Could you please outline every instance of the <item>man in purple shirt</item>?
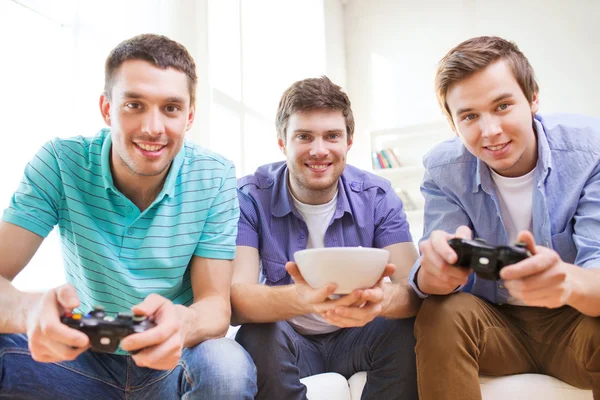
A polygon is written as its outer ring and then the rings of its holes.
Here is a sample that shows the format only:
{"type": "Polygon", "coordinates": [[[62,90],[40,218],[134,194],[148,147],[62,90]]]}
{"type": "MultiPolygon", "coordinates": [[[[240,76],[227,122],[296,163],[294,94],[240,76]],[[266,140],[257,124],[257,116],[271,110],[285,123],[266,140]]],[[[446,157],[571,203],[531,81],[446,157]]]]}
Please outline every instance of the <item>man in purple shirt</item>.
{"type": "Polygon", "coordinates": [[[260,167],[254,174],[239,179],[238,184],[241,217],[239,224],[232,291],[233,322],[243,324],[236,338],[254,358],[258,373],[258,399],[306,399],[306,388],[299,379],[324,372],[338,372],[347,378],[359,371],[367,371],[368,377],[362,398],[395,399],[417,399],[413,327],[413,318],[420,302],[406,282],[411,267],[417,257],[401,201],[388,181],[346,164],[346,156],[352,144],[354,123],[350,102],[346,94],[326,77],[295,82],[284,94],[280,102],[276,120],[279,147],[288,160],[260,167]],[[384,248],[390,251],[390,261],[380,281],[371,289],[359,290],[336,300],[330,299],[336,285],[314,289],[307,285],[293,260],[293,253],[303,248],[358,246],[384,248]],[[391,282],[383,281],[389,275],[391,282]]]}

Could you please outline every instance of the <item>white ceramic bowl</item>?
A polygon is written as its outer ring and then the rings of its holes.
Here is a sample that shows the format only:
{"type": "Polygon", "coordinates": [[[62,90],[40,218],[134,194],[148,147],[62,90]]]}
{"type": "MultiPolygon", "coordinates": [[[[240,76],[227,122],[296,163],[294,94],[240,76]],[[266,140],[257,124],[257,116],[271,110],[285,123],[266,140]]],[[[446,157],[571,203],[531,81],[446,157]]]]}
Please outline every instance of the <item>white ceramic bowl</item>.
{"type": "Polygon", "coordinates": [[[314,288],[320,288],[330,283],[338,284],[335,294],[347,294],[356,289],[362,289],[372,287],[380,278],[389,259],[389,252],[383,249],[356,247],[328,247],[302,250],[294,253],[294,258],[302,275],[308,284],[314,288]]]}

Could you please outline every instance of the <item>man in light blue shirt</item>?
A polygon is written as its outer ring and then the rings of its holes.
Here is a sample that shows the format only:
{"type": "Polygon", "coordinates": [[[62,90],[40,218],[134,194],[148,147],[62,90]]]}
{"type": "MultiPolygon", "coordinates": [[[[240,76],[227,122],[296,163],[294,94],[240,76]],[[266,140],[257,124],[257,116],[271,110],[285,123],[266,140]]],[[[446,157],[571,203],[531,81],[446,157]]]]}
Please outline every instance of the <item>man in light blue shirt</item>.
{"type": "Polygon", "coordinates": [[[239,212],[235,182],[235,169],[231,162],[184,139],[193,122],[196,76],[194,60],[183,46],[161,35],[138,35],[119,44],[107,57],[105,89],[100,98],[100,111],[108,127],[93,137],[58,138],[47,142],[26,167],[24,176],[0,222],[0,398],[73,399],[177,399],[184,398],[252,399],[256,391],[255,368],[250,357],[235,341],[223,338],[228,328],[230,316],[230,290],[239,212]],[[85,314],[98,304],[110,316],[129,310],[153,320],[156,327],[125,337],[117,354],[91,352],[87,335],[60,322],[61,315],[77,309],[85,314]],[[67,284],[44,293],[28,293],[17,290],[10,282],[26,265],[49,232],[57,225],[61,239],[67,284]]]}
{"type": "Polygon", "coordinates": [[[600,231],[600,120],[582,116],[562,115],[538,116],[538,87],[530,64],[514,43],[495,37],[480,37],[465,41],[453,49],[441,60],[436,77],[436,89],[439,102],[458,138],[442,143],[424,157],[426,171],[421,190],[425,198],[425,233],[420,245],[421,256],[412,269],[409,282],[421,298],[425,298],[415,324],[420,399],[481,399],[478,374],[505,375],[531,372],[552,375],[577,387],[594,389],[595,398],[600,398],[600,321],[596,316],[600,315],[600,231]],[[525,243],[533,256],[502,269],[498,281],[481,279],[468,268],[456,267],[457,255],[447,242],[454,236],[480,238],[491,244],[507,245],[519,241],[525,243]]]}

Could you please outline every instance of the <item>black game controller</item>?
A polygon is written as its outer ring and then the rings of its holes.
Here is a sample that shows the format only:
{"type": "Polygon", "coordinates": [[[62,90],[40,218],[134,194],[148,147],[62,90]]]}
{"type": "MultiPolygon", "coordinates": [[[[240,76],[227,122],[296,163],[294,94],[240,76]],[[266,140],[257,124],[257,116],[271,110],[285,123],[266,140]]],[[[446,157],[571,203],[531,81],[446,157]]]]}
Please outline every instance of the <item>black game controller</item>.
{"type": "Polygon", "coordinates": [[[90,340],[92,350],[98,352],[115,352],[121,340],[130,334],[143,332],[155,326],[155,324],[142,315],[135,315],[126,312],[118,313],[116,318],[106,315],[103,307],[95,306],[88,314],[72,313],[68,313],[61,317],[61,322],[74,329],[76,329],[86,334],[90,340]]]}
{"type": "Polygon", "coordinates": [[[502,268],[508,265],[514,264],[532,255],[521,241],[513,246],[497,246],[488,244],[485,240],[479,239],[472,240],[457,238],[453,238],[448,241],[449,245],[454,249],[458,257],[455,266],[471,268],[479,277],[489,280],[496,280],[500,279],[499,273],[502,268]]]}

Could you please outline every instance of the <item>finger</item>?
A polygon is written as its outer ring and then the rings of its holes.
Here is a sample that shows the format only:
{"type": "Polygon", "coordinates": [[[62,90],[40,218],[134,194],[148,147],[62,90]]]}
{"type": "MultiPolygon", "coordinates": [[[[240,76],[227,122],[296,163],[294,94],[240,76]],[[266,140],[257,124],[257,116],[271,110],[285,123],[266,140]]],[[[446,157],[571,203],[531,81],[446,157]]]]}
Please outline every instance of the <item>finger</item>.
{"type": "Polygon", "coordinates": [[[300,284],[305,284],[306,282],[302,276],[295,262],[287,262],[285,266],[286,271],[287,271],[294,281],[295,283],[300,284]]]}
{"type": "Polygon", "coordinates": [[[127,336],[121,340],[121,348],[126,351],[133,352],[149,347],[161,344],[169,340],[169,338],[177,333],[180,327],[178,323],[174,319],[171,321],[162,321],[152,328],[140,333],[135,333],[127,336]]]}
{"type": "Polygon", "coordinates": [[[554,251],[545,249],[549,251],[540,251],[535,255],[509,266],[505,267],[500,270],[500,277],[506,280],[521,279],[530,276],[536,275],[541,273],[552,267],[555,263],[560,262],[560,258],[554,251]]]}
{"type": "Polygon", "coordinates": [[[165,304],[169,302],[167,299],[157,294],[150,294],[145,298],[143,302],[139,304],[132,307],[133,314],[140,315],[150,316],[154,314],[165,304]]]}
{"type": "Polygon", "coordinates": [[[394,264],[388,263],[385,267],[381,277],[378,283],[382,281],[384,277],[390,277],[394,274],[396,270],[396,266],[394,264]]]}
{"type": "Polygon", "coordinates": [[[362,308],[355,308],[339,307],[334,310],[327,311],[324,316],[327,322],[336,326],[343,327],[358,327],[363,326],[370,322],[380,314],[381,310],[381,304],[372,305],[374,304],[368,304],[362,308]]]}
{"type": "Polygon", "coordinates": [[[145,367],[162,370],[169,370],[175,368],[182,354],[182,347],[181,338],[177,335],[173,335],[166,341],[160,344],[145,348],[132,356],[132,358],[138,367],[145,367]]]}
{"type": "Polygon", "coordinates": [[[536,246],[534,237],[532,233],[526,230],[522,231],[520,231],[517,237],[517,241],[519,242],[523,242],[526,244],[526,248],[533,254],[535,254],[535,250],[536,246]]]}
{"type": "Polygon", "coordinates": [[[57,318],[53,318],[48,315],[40,321],[40,331],[42,335],[51,341],[71,347],[80,348],[87,348],[90,344],[88,336],[84,333],[70,327],[63,323],[57,318]]]}
{"type": "Polygon", "coordinates": [[[58,303],[64,310],[71,311],[76,308],[80,305],[80,301],[75,288],[71,284],[66,284],[61,286],[56,289],[56,299],[58,303]]]}
{"type": "MultiPolygon", "coordinates": [[[[454,266],[449,263],[436,252],[432,250],[422,262],[422,266],[427,272],[435,277],[442,282],[451,282],[458,281],[462,282],[466,280],[471,272],[470,269],[462,267],[454,266]]],[[[445,241],[443,245],[448,247],[452,253],[453,257],[456,258],[456,254],[452,248],[445,241]]]]}
{"type": "Polygon", "coordinates": [[[432,234],[431,239],[431,247],[429,256],[438,259],[442,259],[444,263],[453,264],[457,262],[458,258],[456,253],[452,247],[448,243],[448,241],[452,236],[442,231],[437,231],[436,235],[432,234]]]}
{"type": "Polygon", "coordinates": [[[504,282],[505,286],[509,291],[517,293],[524,293],[542,290],[554,291],[565,279],[564,274],[559,273],[555,273],[550,269],[538,274],[520,279],[507,280],[504,282]]]}
{"type": "Polygon", "coordinates": [[[316,312],[324,312],[328,310],[334,309],[339,306],[350,306],[357,303],[362,303],[363,301],[361,300],[362,290],[356,290],[351,293],[347,295],[343,296],[338,299],[334,300],[330,300],[328,299],[323,302],[314,305],[316,312]]]}
{"type": "Polygon", "coordinates": [[[470,228],[464,225],[460,225],[457,229],[454,236],[459,237],[465,239],[472,239],[472,232],[470,228]]]}
{"type": "MultiPolygon", "coordinates": [[[[337,285],[332,283],[318,289],[313,289],[309,287],[312,292],[310,298],[311,303],[315,304],[322,303],[329,301],[329,297],[334,294],[337,288],[337,285]]],[[[303,284],[308,286],[306,283],[303,284]]]]}
{"type": "Polygon", "coordinates": [[[52,356],[56,360],[61,361],[74,360],[82,353],[88,350],[89,346],[83,347],[74,347],[54,342],[46,348],[51,352],[52,356]]]}
{"type": "Polygon", "coordinates": [[[364,302],[375,303],[379,303],[383,301],[384,297],[384,291],[383,289],[378,287],[379,288],[368,289],[363,291],[362,295],[362,299],[364,302]]]}
{"type": "MultiPolygon", "coordinates": [[[[418,275],[418,279],[426,284],[443,292],[447,293],[451,292],[460,286],[466,284],[468,280],[468,276],[461,278],[455,278],[450,275],[445,275],[443,274],[439,277],[434,275],[430,273],[426,270],[420,270],[418,275]]],[[[459,267],[461,270],[467,270],[463,268],[459,267]]],[[[454,267],[448,267],[451,268],[456,268],[454,267]]]]}

